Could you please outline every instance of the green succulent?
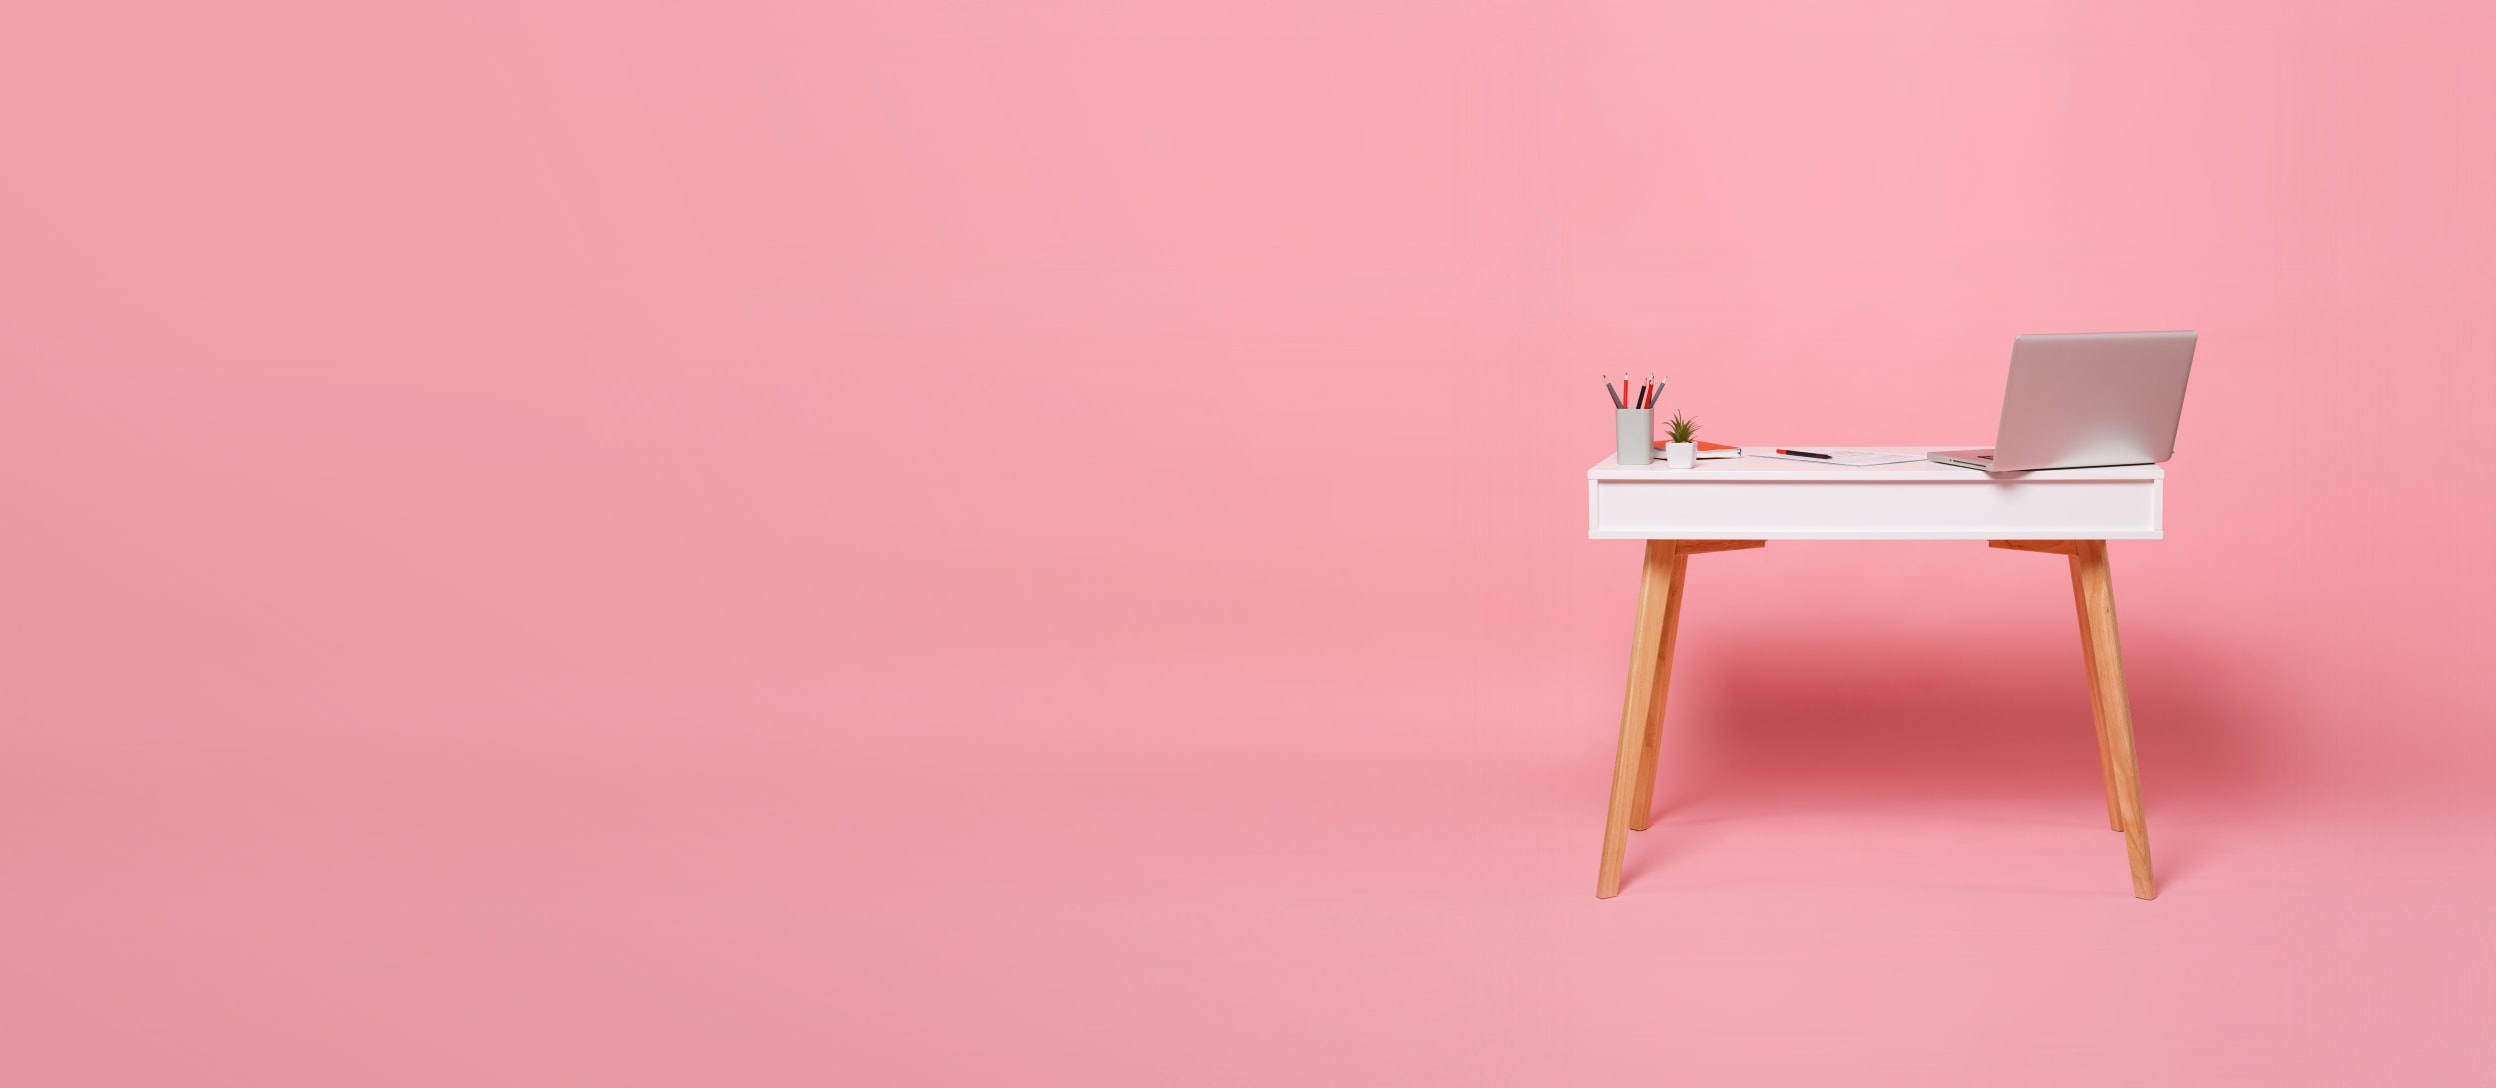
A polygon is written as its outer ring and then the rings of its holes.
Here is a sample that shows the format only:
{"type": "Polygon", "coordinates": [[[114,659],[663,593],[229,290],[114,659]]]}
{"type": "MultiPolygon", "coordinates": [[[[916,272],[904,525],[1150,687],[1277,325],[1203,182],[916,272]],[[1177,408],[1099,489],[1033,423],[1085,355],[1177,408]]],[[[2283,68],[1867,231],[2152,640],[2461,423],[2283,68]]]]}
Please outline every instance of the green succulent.
{"type": "Polygon", "coordinates": [[[1697,421],[1687,417],[1677,410],[1666,424],[1669,441],[1676,443],[1691,443],[1699,429],[1697,421]]]}

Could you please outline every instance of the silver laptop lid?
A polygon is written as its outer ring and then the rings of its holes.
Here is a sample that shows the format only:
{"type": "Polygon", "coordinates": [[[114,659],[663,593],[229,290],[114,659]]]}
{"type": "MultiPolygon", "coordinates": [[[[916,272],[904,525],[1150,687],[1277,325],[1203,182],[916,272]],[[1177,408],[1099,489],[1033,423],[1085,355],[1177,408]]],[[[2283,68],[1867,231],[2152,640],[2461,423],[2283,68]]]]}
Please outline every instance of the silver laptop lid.
{"type": "Polygon", "coordinates": [[[2153,463],[2171,458],[2197,333],[2178,331],[2017,336],[1991,466],[1997,471],[2153,463]]]}

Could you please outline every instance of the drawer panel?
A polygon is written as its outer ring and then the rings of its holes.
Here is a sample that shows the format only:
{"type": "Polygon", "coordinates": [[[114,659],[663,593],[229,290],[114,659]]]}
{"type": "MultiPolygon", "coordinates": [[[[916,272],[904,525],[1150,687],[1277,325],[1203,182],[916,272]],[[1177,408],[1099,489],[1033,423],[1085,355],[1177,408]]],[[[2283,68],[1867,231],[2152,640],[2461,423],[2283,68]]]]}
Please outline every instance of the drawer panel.
{"type": "Polygon", "coordinates": [[[1597,538],[1642,539],[2144,539],[2161,537],[2162,479],[1951,480],[1756,480],[1716,477],[1702,479],[1590,480],[1590,536],[1597,538]]]}

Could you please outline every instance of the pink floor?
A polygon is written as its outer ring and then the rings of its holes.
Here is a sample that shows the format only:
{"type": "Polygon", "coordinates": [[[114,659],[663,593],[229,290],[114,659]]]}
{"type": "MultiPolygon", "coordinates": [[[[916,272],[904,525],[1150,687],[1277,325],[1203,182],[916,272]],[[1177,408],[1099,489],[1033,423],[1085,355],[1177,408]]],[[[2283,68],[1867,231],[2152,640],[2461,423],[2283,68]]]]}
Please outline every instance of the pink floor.
{"type": "MultiPolygon", "coordinates": [[[[2142,746],[2162,896],[2130,896],[2119,837],[2104,827],[2076,660],[2021,646],[2001,669],[1937,657],[1901,676],[1836,665],[1746,678],[1737,654],[1697,649],[1684,671],[1755,700],[1675,717],[1655,828],[1634,838],[1624,894],[1591,896],[1610,741],[1607,662],[1547,664],[1513,674],[1407,665],[1373,688],[1328,685],[1312,667],[1213,670],[1098,689],[1057,669],[1004,668],[934,693],[830,682],[795,669],[728,675],[620,675],[438,695],[419,685],[346,686],[282,699],[197,679],[176,716],[134,689],[89,690],[86,725],[13,752],[6,775],[9,946],[5,1065],[26,1084],[321,1084],[1599,1084],[2481,1084],[2496,1061],[2496,939],[2487,805],[2456,776],[2290,773],[2263,757],[2258,709],[2175,705],[2160,638],[2140,636],[2142,746]]],[[[1725,621],[1723,594],[1693,591],[1692,627],[1725,621]]]]}

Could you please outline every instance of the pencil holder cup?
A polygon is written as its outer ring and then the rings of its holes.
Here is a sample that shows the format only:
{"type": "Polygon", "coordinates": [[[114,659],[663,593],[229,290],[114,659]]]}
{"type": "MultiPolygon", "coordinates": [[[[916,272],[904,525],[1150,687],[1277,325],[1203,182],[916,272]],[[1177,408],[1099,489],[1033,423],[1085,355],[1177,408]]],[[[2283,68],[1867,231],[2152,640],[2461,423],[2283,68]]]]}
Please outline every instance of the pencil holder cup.
{"type": "Polygon", "coordinates": [[[1616,409],[1617,463],[1621,465],[1647,465],[1654,460],[1653,431],[1653,413],[1651,409],[1616,409]]]}

